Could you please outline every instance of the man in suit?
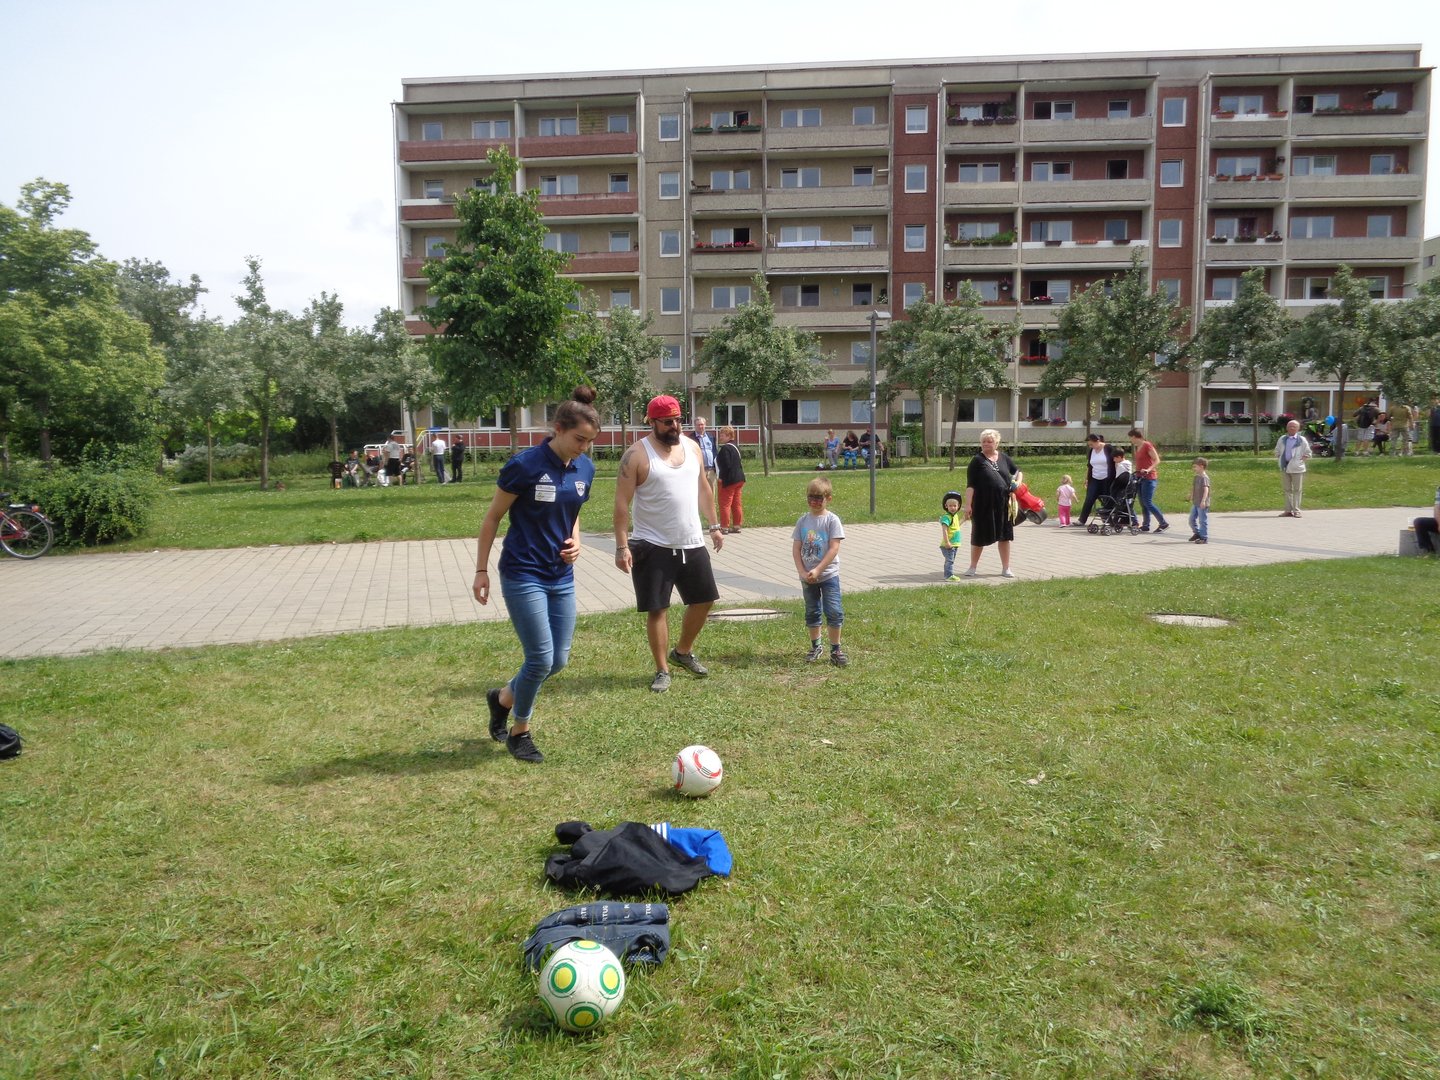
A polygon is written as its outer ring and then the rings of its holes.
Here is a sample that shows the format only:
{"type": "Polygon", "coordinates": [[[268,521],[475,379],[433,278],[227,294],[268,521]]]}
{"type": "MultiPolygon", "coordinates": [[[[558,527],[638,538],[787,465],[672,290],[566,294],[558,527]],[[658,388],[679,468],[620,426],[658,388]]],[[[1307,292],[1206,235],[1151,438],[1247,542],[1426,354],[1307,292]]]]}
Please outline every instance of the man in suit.
{"type": "Polygon", "coordinates": [[[1306,463],[1311,456],[1311,448],[1307,439],[1299,433],[1299,421],[1293,419],[1287,423],[1286,433],[1277,440],[1274,453],[1281,472],[1286,509],[1278,516],[1299,518],[1301,514],[1301,501],[1306,463]]]}

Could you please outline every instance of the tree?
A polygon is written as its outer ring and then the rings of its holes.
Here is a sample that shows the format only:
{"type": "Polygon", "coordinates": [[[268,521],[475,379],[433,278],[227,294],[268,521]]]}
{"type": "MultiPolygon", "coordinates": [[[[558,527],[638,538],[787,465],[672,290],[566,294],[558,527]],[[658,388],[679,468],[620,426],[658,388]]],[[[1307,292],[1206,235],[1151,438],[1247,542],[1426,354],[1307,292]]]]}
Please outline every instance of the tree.
{"type": "Polygon", "coordinates": [[[187,284],[172,280],[169,271],[162,263],[130,258],[119,267],[117,281],[119,300],[123,309],[149,327],[152,343],[168,351],[183,341],[190,323],[196,316],[195,309],[201,294],[207,292],[197,275],[192,274],[187,284]]]}
{"type": "Polygon", "coordinates": [[[502,405],[509,410],[512,451],[516,448],[519,408],[525,405],[566,395],[579,378],[579,358],[575,353],[576,339],[565,332],[578,291],[574,283],[560,276],[570,258],[545,247],[546,230],[535,190],[515,191],[517,163],[505,148],[495,148],[487,156],[493,170],[489,187],[470,188],[458,198],[455,211],[460,223],[455,244],[446,245],[444,257],[426,264],[432,320],[443,329],[427,341],[434,365],[451,407],[467,415],[479,415],[502,405]]]}
{"type": "Polygon", "coordinates": [[[364,355],[363,344],[342,323],[344,308],[337,296],[323,292],[309,304],[300,319],[307,338],[302,360],[300,398],[308,409],[324,417],[328,426],[333,460],[340,460],[339,421],[359,389],[362,359],[364,355]]]}
{"type": "Polygon", "coordinates": [[[1385,316],[1387,343],[1380,355],[1377,374],[1388,401],[1414,403],[1424,401],[1440,391],[1440,278],[1423,282],[1414,298],[1392,307],[1382,307],[1379,312],[1385,316]]]}
{"type": "Polygon", "coordinates": [[[1066,305],[1061,314],[1055,331],[1042,334],[1046,342],[1064,345],[1059,355],[1052,354],[1045,371],[1037,385],[1037,391],[1043,395],[1067,399],[1078,390],[1083,391],[1086,433],[1088,438],[1092,423],[1095,390],[1106,383],[1109,367],[1105,344],[1106,336],[1105,289],[1103,283],[1097,282],[1082,291],[1066,305]]]}
{"type": "Polygon", "coordinates": [[[1344,402],[1346,385],[1354,379],[1378,375],[1383,365],[1378,359],[1386,344],[1385,327],[1377,306],[1370,297],[1368,281],[1355,276],[1349,266],[1341,264],[1331,281],[1327,298],[1339,302],[1324,304],[1306,315],[1294,332],[1292,348],[1317,377],[1337,381],[1337,422],[1340,434],[1335,441],[1335,459],[1342,460],[1345,452],[1344,402]]]}
{"type": "Polygon", "coordinates": [[[243,401],[255,414],[260,428],[260,489],[265,490],[269,485],[270,436],[278,419],[290,414],[302,376],[304,330],[290,313],[272,308],[267,301],[262,277],[260,260],[252,256],[246,259],[248,271],[243,281],[244,291],[233,299],[243,314],[228,330],[229,356],[239,371],[243,401]]]}
{"type": "Polygon", "coordinates": [[[1252,406],[1252,453],[1259,454],[1259,384],[1262,380],[1286,378],[1295,366],[1295,359],[1289,348],[1293,325],[1278,302],[1265,288],[1265,269],[1257,267],[1243,273],[1238,296],[1229,306],[1213,309],[1205,315],[1195,340],[1194,353],[1202,363],[1203,378],[1208,384],[1221,368],[1232,368],[1238,371],[1249,387],[1252,406]]]}
{"type": "Polygon", "coordinates": [[[417,406],[434,403],[440,391],[440,383],[432,361],[432,353],[415,342],[406,330],[404,314],[397,309],[385,308],[378,313],[363,343],[360,388],[388,400],[402,402],[410,415],[401,415],[400,426],[414,431],[414,413],[417,406]]]}
{"type": "Polygon", "coordinates": [[[613,309],[590,343],[587,366],[588,378],[597,391],[597,401],[605,410],[619,415],[621,424],[621,446],[628,445],[628,426],[634,409],[655,395],[650,373],[653,365],[657,366],[664,354],[664,341],[648,333],[653,321],[653,312],[641,317],[626,305],[613,309]]]}
{"type": "Polygon", "coordinates": [[[162,403],[184,425],[198,425],[204,430],[207,449],[207,483],[213,483],[213,454],[216,424],[223,415],[239,407],[242,401],[241,374],[233,362],[227,347],[225,328],[215,320],[193,320],[184,331],[184,336],[172,346],[166,384],[161,393],[162,403]]]}
{"type": "Polygon", "coordinates": [[[1018,321],[998,322],[986,317],[979,292],[968,282],[961,282],[954,303],[946,304],[923,299],[906,308],[905,319],[895,322],[886,334],[880,358],[886,371],[881,397],[888,400],[903,386],[923,393],[934,392],[953,401],[949,447],[949,468],[955,469],[960,400],[965,391],[982,392],[1010,387],[1006,349],[1018,330],[1018,321]]]}
{"type": "Polygon", "coordinates": [[[696,370],[707,371],[710,377],[705,393],[709,399],[734,398],[755,403],[760,430],[762,465],[767,477],[773,460],[773,440],[770,432],[769,403],[797,390],[808,389],[827,372],[815,335],[793,328],[777,326],[766,279],[758,273],[752,281],[751,301],[740,308],[707,337],[696,359],[696,370]]]}

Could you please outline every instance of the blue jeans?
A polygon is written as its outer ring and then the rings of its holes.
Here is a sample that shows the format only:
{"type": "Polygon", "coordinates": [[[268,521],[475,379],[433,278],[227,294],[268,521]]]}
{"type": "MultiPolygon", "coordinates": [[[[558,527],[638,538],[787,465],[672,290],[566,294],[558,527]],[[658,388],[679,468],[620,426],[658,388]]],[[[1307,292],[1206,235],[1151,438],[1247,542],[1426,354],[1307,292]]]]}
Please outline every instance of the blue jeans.
{"type": "Polygon", "coordinates": [[[953,575],[955,558],[957,549],[953,547],[946,547],[942,546],[941,549],[944,560],[944,566],[943,577],[948,578],[953,575]]]}
{"type": "Polygon", "coordinates": [[[1154,503],[1154,494],[1158,484],[1158,479],[1140,479],[1139,484],[1139,498],[1143,512],[1142,526],[1146,528],[1150,526],[1152,514],[1161,525],[1166,525],[1166,520],[1163,514],[1154,503]]]}
{"type": "Polygon", "coordinates": [[[1189,516],[1189,524],[1193,532],[1203,539],[1208,539],[1208,508],[1192,505],[1189,516]]]}
{"type": "Polygon", "coordinates": [[[539,689],[548,677],[562,670],[568,662],[576,620],[575,590],[573,576],[557,583],[524,577],[512,578],[501,576],[501,590],[511,621],[524,652],[524,663],[509,684],[514,697],[512,713],[516,721],[525,722],[530,719],[539,689]]]}
{"type": "Polygon", "coordinates": [[[844,618],[841,597],[840,580],[838,574],[814,584],[801,582],[805,603],[805,616],[807,628],[818,628],[822,623],[822,606],[825,622],[832,627],[841,627],[844,618]]]}

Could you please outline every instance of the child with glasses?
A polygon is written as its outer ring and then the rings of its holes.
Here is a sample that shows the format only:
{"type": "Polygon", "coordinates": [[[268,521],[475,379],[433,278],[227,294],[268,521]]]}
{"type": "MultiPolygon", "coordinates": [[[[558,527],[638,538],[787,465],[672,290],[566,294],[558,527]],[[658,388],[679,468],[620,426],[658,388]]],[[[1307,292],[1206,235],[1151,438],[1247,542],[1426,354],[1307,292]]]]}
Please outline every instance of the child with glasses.
{"type": "Polygon", "coordinates": [[[800,577],[805,601],[805,616],[811,644],[806,660],[812,663],[820,659],[824,652],[820,637],[822,617],[827,625],[830,645],[830,662],[837,667],[846,667],[850,661],[840,646],[843,617],[839,572],[839,546],[844,537],[843,523],[829,508],[833,487],[827,478],[817,477],[809,482],[807,489],[808,511],[799,518],[792,535],[792,556],[800,577]]]}

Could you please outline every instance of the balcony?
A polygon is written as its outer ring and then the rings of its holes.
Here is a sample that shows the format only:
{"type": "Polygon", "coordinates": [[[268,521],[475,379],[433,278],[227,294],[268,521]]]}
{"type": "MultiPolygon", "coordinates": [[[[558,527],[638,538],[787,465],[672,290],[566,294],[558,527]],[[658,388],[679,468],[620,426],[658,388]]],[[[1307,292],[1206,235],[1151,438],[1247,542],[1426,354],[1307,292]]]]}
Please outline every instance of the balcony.
{"type": "MultiPolygon", "coordinates": [[[[839,332],[850,333],[869,332],[868,316],[873,307],[867,306],[858,308],[776,308],[775,319],[777,325],[815,332],[839,332]]],[[[697,308],[693,310],[692,325],[694,332],[702,334],[712,332],[720,327],[726,318],[733,315],[735,311],[705,308],[697,308]]]]}
{"type": "Polygon", "coordinates": [[[1420,259],[1421,246],[1419,238],[1376,238],[1350,237],[1314,239],[1292,237],[1286,243],[1288,257],[1292,260],[1351,262],[1358,260],[1383,260],[1406,261],[1420,259]]]}
{"type": "Polygon", "coordinates": [[[1105,204],[1143,205],[1149,203],[1152,190],[1151,181],[1144,179],[1124,180],[1026,181],[1022,188],[1022,200],[1027,205],[1070,205],[1081,206],[1105,204]]]}
{"type": "Polygon", "coordinates": [[[762,146],[762,133],[758,131],[692,131],[689,145],[692,154],[698,155],[759,153],[762,146]]]}
{"type": "Polygon", "coordinates": [[[438,200],[403,200],[400,207],[400,221],[405,222],[412,222],[457,224],[458,220],[453,199],[444,201],[438,200]]]}
{"type": "Polygon", "coordinates": [[[1007,182],[992,182],[946,183],[945,188],[945,202],[947,207],[988,205],[996,205],[1012,207],[1018,205],[1020,185],[1014,181],[1007,182]]]}
{"type": "Polygon", "coordinates": [[[792,150],[815,151],[869,149],[879,151],[887,150],[890,144],[890,129],[888,124],[853,126],[822,126],[798,128],[771,128],[766,141],[766,149],[770,152],[792,150]]]}
{"type": "Polygon", "coordinates": [[[634,132],[622,133],[603,133],[568,136],[534,136],[522,137],[519,141],[519,157],[528,162],[550,159],[593,158],[597,157],[630,158],[638,153],[638,135],[634,132]]]}
{"type": "Polygon", "coordinates": [[[759,270],[761,257],[759,244],[753,244],[720,246],[698,245],[692,249],[691,272],[698,275],[743,272],[749,274],[759,270]]]}
{"type": "Polygon", "coordinates": [[[1375,201],[1390,200],[1410,201],[1420,199],[1424,193],[1424,177],[1399,174],[1393,175],[1322,176],[1292,177],[1290,181],[1290,196],[1292,200],[1310,199],[1375,201]]]}
{"type": "Polygon", "coordinates": [[[441,332],[437,326],[425,320],[413,319],[405,319],[405,326],[407,333],[412,336],[429,336],[441,332]]]}
{"type": "Polygon", "coordinates": [[[614,218],[634,218],[638,216],[639,198],[637,193],[599,193],[564,195],[542,195],[539,199],[539,209],[546,219],[603,217],[614,218]]]}
{"type": "Polygon", "coordinates": [[[1428,132],[1429,115],[1422,112],[1394,113],[1370,111],[1350,112],[1298,114],[1293,118],[1290,135],[1294,138],[1317,137],[1327,138],[1351,136],[1364,138],[1393,137],[1423,139],[1428,132]]]}
{"type": "Polygon", "coordinates": [[[963,148],[977,145],[1014,144],[1019,143],[1019,129],[1017,121],[1013,118],[1002,120],[960,122],[948,121],[944,141],[946,146],[952,148],[963,148]]]}
{"type": "Polygon", "coordinates": [[[693,214],[759,214],[762,209],[762,192],[758,189],[727,189],[713,190],[707,185],[694,184],[691,189],[691,209],[693,214]]]}
{"type": "Polygon", "coordinates": [[[955,245],[947,243],[943,253],[943,266],[947,269],[955,269],[966,270],[987,267],[1014,267],[1018,261],[1018,252],[1014,244],[992,246],[988,245],[955,245]]]}
{"type": "Polygon", "coordinates": [[[1058,242],[1026,242],[1022,244],[1024,266],[1028,267],[1053,267],[1082,265],[1119,266],[1128,265],[1132,251],[1138,248],[1144,250],[1148,259],[1148,245],[1140,241],[1082,243],[1074,241],[1058,242]]]}
{"type": "Polygon", "coordinates": [[[427,260],[420,257],[405,257],[402,261],[402,276],[407,281],[418,281],[422,282],[427,280],[423,268],[427,260]]]}
{"type": "Polygon", "coordinates": [[[1205,259],[1207,263],[1214,264],[1234,263],[1247,266],[1282,262],[1285,256],[1285,246],[1282,239],[1272,240],[1264,237],[1247,239],[1233,238],[1221,240],[1212,237],[1205,244],[1205,259]]]}
{"type": "Polygon", "coordinates": [[[857,272],[884,272],[889,266],[889,252],[887,246],[842,243],[822,244],[771,245],[767,250],[766,265],[767,271],[805,271],[810,270],[831,272],[846,270],[857,272]]]}
{"type": "Polygon", "coordinates": [[[1023,298],[1019,301],[1021,324],[1027,328],[1053,328],[1059,325],[1060,315],[1066,305],[1043,302],[1036,302],[1023,298]]]}
{"type": "Polygon", "coordinates": [[[858,187],[849,185],[812,188],[769,188],[766,193],[768,210],[781,212],[790,210],[839,214],[887,210],[890,203],[890,189],[886,186],[872,186],[858,187]]]}
{"type": "Polygon", "coordinates": [[[1100,118],[1064,121],[1048,120],[1026,120],[1024,124],[1024,137],[1027,145],[1083,145],[1088,143],[1147,142],[1153,137],[1154,117],[1143,116],[1119,120],[1100,118]]]}
{"type": "Polygon", "coordinates": [[[564,272],[567,276],[580,275],[633,275],[639,272],[639,251],[621,252],[596,251],[574,254],[571,262],[564,272]]]}
{"type": "Polygon", "coordinates": [[[447,163],[471,163],[485,160],[490,148],[507,147],[514,155],[516,148],[515,139],[490,139],[486,140],[451,140],[401,141],[398,145],[398,159],[402,166],[408,163],[431,165],[447,163]]]}
{"type": "Polygon", "coordinates": [[[1244,141],[1249,142],[1257,140],[1271,141],[1285,138],[1289,129],[1289,119],[1286,115],[1258,114],[1213,115],[1210,130],[1211,140],[1217,142],[1244,141]]]}
{"type": "Polygon", "coordinates": [[[1261,177],[1237,177],[1222,180],[1218,177],[1212,177],[1206,188],[1207,200],[1212,203],[1237,203],[1250,204],[1283,201],[1287,190],[1284,178],[1274,180],[1261,177]]]}

